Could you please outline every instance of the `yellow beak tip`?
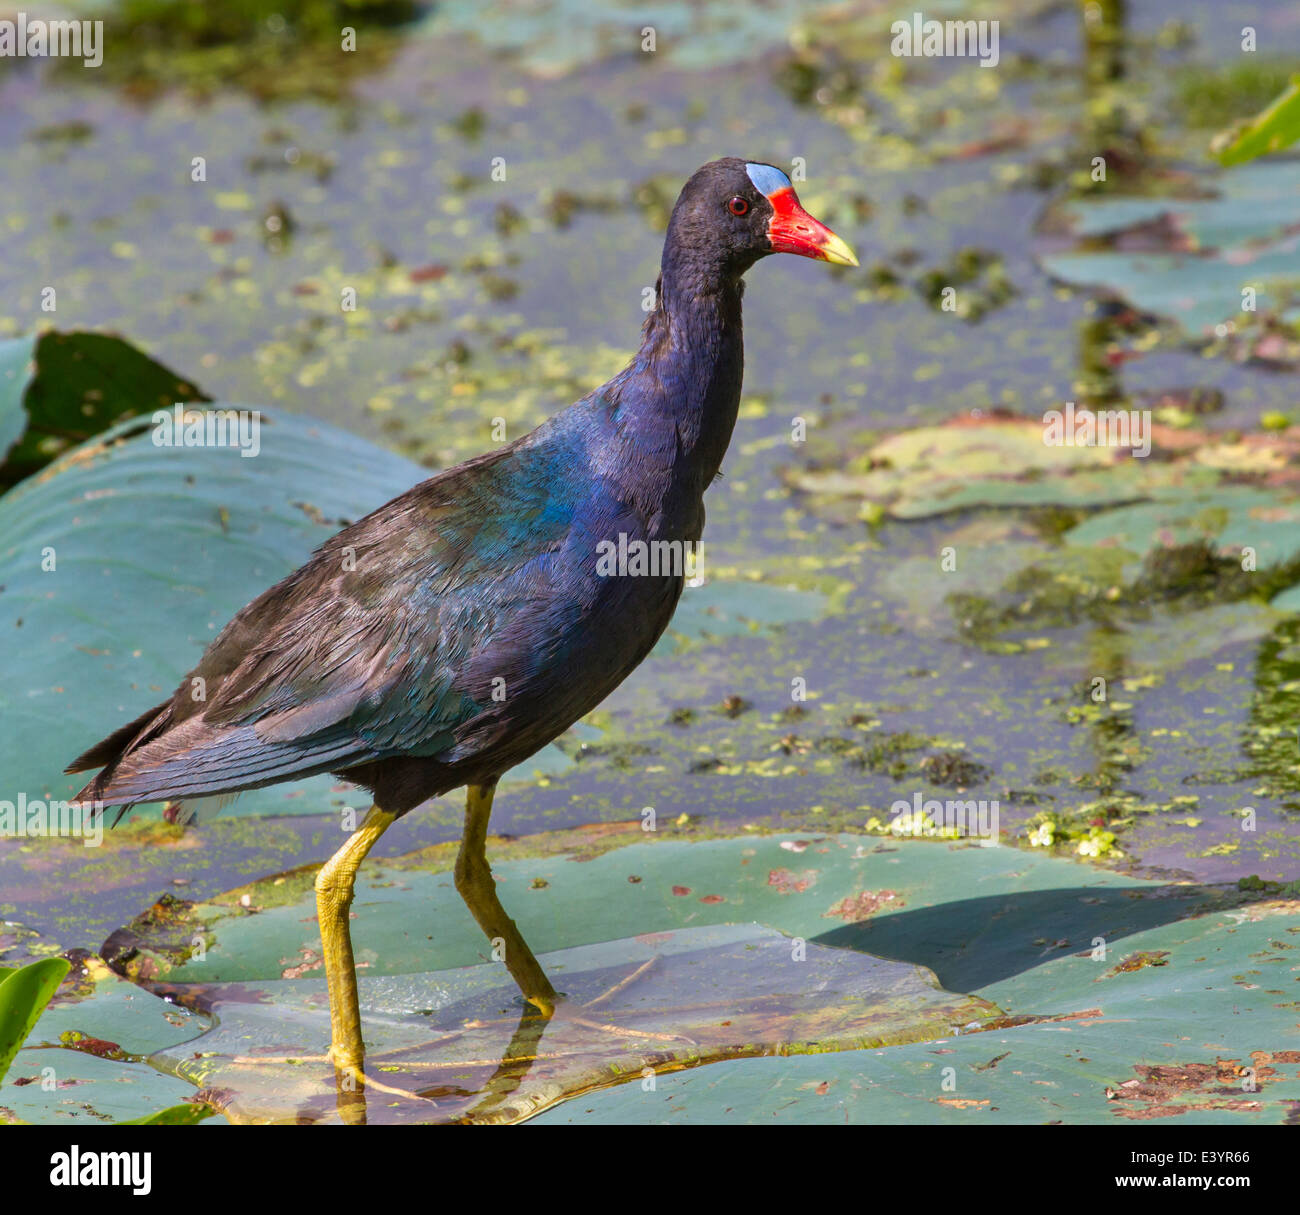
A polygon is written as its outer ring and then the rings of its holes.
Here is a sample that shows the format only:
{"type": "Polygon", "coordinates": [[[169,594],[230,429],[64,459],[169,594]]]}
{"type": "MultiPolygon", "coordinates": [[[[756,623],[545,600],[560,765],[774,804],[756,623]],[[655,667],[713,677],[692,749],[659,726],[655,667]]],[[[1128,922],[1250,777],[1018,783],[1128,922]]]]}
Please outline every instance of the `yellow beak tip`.
{"type": "Polygon", "coordinates": [[[832,264],[854,267],[858,267],[860,263],[856,255],[850,246],[840,238],[835,237],[823,247],[822,252],[823,259],[832,264]]]}

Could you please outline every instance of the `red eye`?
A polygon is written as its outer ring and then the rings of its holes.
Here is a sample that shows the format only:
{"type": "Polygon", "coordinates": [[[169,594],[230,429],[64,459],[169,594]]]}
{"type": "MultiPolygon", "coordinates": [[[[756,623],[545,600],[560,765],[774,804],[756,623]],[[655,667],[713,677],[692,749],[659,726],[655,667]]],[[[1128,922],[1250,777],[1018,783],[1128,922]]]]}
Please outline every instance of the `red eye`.
{"type": "Polygon", "coordinates": [[[740,196],[735,196],[729,202],[728,207],[731,213],[736,216],[742,216],[748,213],[750,206],[749,202],[744,198],[740,196]]]}

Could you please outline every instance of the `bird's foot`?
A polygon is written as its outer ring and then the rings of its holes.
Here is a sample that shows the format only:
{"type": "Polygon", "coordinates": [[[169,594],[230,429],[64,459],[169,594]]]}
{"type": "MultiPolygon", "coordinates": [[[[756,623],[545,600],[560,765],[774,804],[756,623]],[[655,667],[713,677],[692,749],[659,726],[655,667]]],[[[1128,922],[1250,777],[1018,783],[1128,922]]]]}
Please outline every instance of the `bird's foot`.
{"type": "Polygon", "coordinates": [[[327,1060],[332,1063],[341,1082],[349,1082],[354,1086],[361,1086],[365,1080],[363,1053],[332,1043],[326,1055],[327,1060]]]}
{"type": "Polygon", "coordinates": [[[541,1017],[548,1020],[554,1016],[560,997],[554,993],[544,996],[525,996],[525,1001],[533,1006],[541,1017]]]}

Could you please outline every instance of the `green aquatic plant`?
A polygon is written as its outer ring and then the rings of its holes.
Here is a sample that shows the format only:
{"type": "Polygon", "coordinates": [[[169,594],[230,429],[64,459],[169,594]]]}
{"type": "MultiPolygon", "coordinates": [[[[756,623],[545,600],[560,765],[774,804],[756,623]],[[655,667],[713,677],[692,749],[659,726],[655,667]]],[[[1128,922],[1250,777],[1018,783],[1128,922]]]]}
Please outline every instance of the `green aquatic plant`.
{"type": "MultiPolygon", "coordinates": [[[[70,963],[63,957],[49,957],[18,968],[0,968],[0,1084],[70,969],[70,963]]],[[[196,1123],[212,1115],[212,1109],[203,1103],[184,1102],[135,1119],[125,1120],[120,1125],[184,1125],[196,1123]]],[[[0,1112],[0,1123],[10,1123],[5,1115],[0,1112]]]]}
{"type": "Polygon", "coordinates": [[[1077,816],[1071,816],[1052,811],[1043,811],[1026,823],[1025,836],[1030,846],[1064,850],[1089,859],[1122,859],[1125,853],[1117,847],[1117,834],[1095,820],[1084,823],[1079,822],[1077,816]]]}
{"type": "Polygon", "coordinates": [[[331,38],[338,39],[341,26],[360,24],[390,25],[409,21],[417,15],[418,6],[410,0],[224,0],[219,4],[195,4],[187,0],[119,0],[112,20],[119,31],[157,46],[206,47],[238,43],[264,36],[280,36],[290,40],[309,41],[331,38]]]}
{"type": "MultiPolygon", "coordinates": [[[[347,96],[353,80],[387,64],[403,36],[403,28],[419,18],[422,6],[411,0],[226,0],[219,4],[197,4],[182,0],[120,0],[104,9],[105,38],[114,49],[95,76],[95,83],[119,87],[137,99],[149,100],[175,88],[203,97],[238,88],[262,102],[303,96],[337,100],[347,96]]],[[[64,61],[55,69],[66,78],[82,70],[64,61]]]]}
{"type": "Polygon", "coordinates": [[[172,407],[177,402],[204,402],[211,400],[201,390],[116,336],[92,332],[47,330],[37,336],[0,340],[0,491],[41,470],[60,454],[130,417],[172,407]]]}
{"type": "Polygon", "coordinates": [[[1221,164],[1229,166],[1245,162],[1266,154],[1281,151],[1300,139],[1300,76],[1293,76],[1289,85],[1267,108],[1253,118],[1220,134],[1212,145],[1221,164]]]}
{"type": "Polygon", "coordinates": [[[17,1053],[29,1035],[71,966],[64,958],[45,958],[20,968],[0,969],[0,1082],[2,1082],[17,1053]]]}

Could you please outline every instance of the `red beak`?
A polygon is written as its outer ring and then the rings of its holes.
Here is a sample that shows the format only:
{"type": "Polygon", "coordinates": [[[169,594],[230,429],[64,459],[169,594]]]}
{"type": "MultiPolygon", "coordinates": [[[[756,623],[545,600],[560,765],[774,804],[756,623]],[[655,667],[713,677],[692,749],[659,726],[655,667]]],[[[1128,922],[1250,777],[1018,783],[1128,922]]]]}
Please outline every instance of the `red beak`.
{"type": "Polygon", "coordinates": [[[766,197],[775,211],[768,225],[768,235],[774,252],[790,253],[841,265],[858,266],[859,262],[852,249],[831,230],[804,210],[792,188],[784,188],[766,197]]]}

